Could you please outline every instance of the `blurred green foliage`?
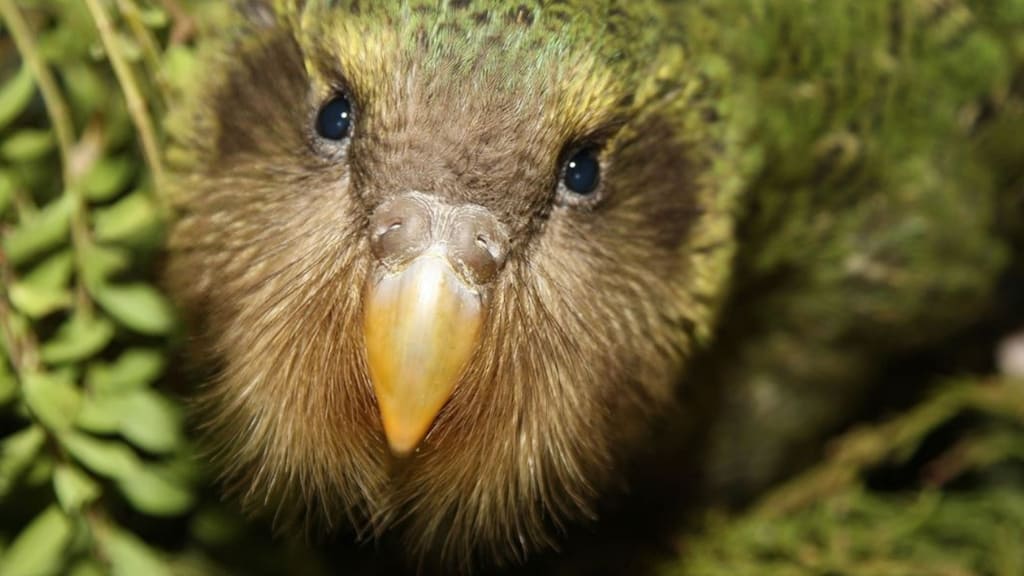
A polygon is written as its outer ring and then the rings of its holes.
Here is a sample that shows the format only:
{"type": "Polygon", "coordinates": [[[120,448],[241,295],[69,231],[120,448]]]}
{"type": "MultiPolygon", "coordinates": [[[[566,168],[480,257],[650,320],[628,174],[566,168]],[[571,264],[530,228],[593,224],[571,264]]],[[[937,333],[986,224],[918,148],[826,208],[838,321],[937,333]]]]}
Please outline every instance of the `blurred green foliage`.
{"type": "MultiPolygon", "coordinates": [[[[178,328],[172,307],[154,282],[167,207],[160,197],[162,128],[160,121],[193,68],[193,37],[228,3],[179,0],[0,0],[0,334],[0,575],[119,574],[131,575],[256,573],[314,573],[307,552],[281,553],[227,512],[206,502],[209,482],[185,427],[184,400],[169,391],[180,387],[172,358],[178,328]]],[[[738,516],[713,513],[697,533],[680,536],[677,557],[664,562],[664,574],[1024,575],[1024,478],[1018,465],[1024,458],[1024,386],[1015,382],[960,383],[897,419],[855,430],[837,441],[830,457],[738,516]],[[967,414],[973,425],[958,428],[960,436],[917,465],[922,478],[908,490],[881,490],[870,479],[881,468],[909,465],[927,439],[967,414]]]]}
{"type": "Polygon", "coordinates": [[[837,574],[853,576],[1013,576],[1024,574],[1024,418],[1024,381],[961,381],[947,384],[933,398],[889,422],[854,429],[835,441],[827,459],[771,493],[741,516],[730,518],[713,512],[699,532],[680,539],[677,559],[665,564],[663,576],[756,574],[770,576],[837,574]],[[877,476],[897,468],[912,478],[889,486],[877,476]],[[944,430],[954,432],[953,437],[926,449],[944,430]]]}
{"type": "Polygon", "coordinates": [[[193,22],[188,3],[74,0],[0,1],[4,29],[0,39],[0,272],[0,334],[4,353],[0,376],[0,575],[74,574],[169,574],[191,546],[177,547],[179,558],[135,532],[146,523],[138,518],[179,519],[195,512],[199,471],[185,432],[183,402],[155,384],[164,378],[177,325],[172,306],[152,281],[166,214],[158,190],[161,177],[159,123],[176,84],[188,75],[193,22]]]}

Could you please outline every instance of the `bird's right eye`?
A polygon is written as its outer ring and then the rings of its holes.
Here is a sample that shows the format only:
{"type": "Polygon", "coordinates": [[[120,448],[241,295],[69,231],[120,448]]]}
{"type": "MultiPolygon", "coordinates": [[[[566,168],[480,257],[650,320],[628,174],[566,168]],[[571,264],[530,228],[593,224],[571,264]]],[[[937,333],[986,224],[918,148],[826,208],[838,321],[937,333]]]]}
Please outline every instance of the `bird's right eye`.
{"type": "Polygon", "coordinates": [[[327,140],[340,141],[348,137],[351,131],[353,115],[351,101],[346,96],[336,96],[324,104],[318,113],[316,121],[316,129],[319,136],[327,140]]]}

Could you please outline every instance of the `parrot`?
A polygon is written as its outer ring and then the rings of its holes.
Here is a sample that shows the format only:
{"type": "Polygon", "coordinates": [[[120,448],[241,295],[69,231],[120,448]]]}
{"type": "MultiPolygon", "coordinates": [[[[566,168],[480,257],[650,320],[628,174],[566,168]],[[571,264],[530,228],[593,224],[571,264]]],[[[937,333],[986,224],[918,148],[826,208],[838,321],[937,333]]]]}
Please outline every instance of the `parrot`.
{"type": "Polygon", "coordinates": [[[817,453],[824,437],[857,416],[894,357],[944,341],[985,314],[1002,278],[1019,263],[1024,177],[1024,2],[1013,0],[247,0],[231,3],[229,20],[202,40],[199,74],[167,119],[174,219],[167,244],[166,285],[186,316],[189,361],[201,375],[197,419],[227,492],[286,526],[346,527],[365,541],[396,534],[408,559],[436,558],[457,567],[513,565],[558,545],[568,526],[597,522],[601,501],[628,483],[631,464],[671,446],[693,467],[681,500],[754,495],[817,453]]]}

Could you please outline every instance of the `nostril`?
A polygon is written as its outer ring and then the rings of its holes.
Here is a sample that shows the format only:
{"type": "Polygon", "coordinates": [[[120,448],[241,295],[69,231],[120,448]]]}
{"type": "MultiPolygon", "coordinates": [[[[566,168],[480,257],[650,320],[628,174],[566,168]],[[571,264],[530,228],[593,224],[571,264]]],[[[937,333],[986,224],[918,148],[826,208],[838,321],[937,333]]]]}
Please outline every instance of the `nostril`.
{"type": "Polygon", "coordinates": [[[395,220],[395,221],[388,223],[383,224],[377,227],[375,231],[374,236],[379,239],[390,233],[391,233],[399,229],[403,226],[403,222],[400,220],[395,220]]]}
{"type": "Polygon", "coordinates": [[[431,220],[430,205],[414,195],[406,195],[389,200],[377,207],[371,215],[368,230],[371,250],[376,259],[390,266],[395,266],[414,257],[429,243],[431,220]]]}
{"type": "Polygon", "coordinates": [[[389,253],[393,253],[395,248],[397,232],[401,229],[403,224],[401,220],[387,220],[372,227],[371,242],[371,247],[375,255],[379,258],[383,258],[387,257],[389,253]]]}
{"type": "Polygon", "coordinates": [[[485,250],[493,255],[493,250],[489,241],[488,237],[483,234],[478,234],[476,238],[476,242],[479,247],[485,250]]]}
{"type": "Polygon", "coordinates": [[[476,238],[476,242],[478,247],[487,252],[487,254],[497,262],[500,262],[502,255],[502,251],[498,243],[493,241],[490,236],[484,233],[479,233],[476,238]]]}
{"type": "Polygon", "coordinates": [[[491,213],[482,207],[473,206],[460,209],[455,216],[456,225],[446,234],[449,245],[449,256],[459,269],[475,284],[485,284],[491,281],[502,267],[504,262],[507,240],[501,225],[491,213]]]}

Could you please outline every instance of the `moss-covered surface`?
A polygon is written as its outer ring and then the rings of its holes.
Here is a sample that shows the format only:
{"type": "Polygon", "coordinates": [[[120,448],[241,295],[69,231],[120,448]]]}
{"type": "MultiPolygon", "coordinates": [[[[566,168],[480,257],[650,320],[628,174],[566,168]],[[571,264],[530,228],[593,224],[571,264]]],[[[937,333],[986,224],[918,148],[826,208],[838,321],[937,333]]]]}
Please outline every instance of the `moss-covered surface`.
{"type": "Polygon", "coordinates": [[[885,423],[856,429],[838,439],[827,459],[764,497],[755,507],[738,516],[711,515],[700,533],[687,535],[679,543],[679,562],[668,563],[664,575],[789,574],[884,575],[977,575],[1010,576],[1024,572],[1024,383],[1008,382],[957,382],[916,408],[885,423]],[[898,483],[885,477],[900,476],[898,483]]]}

